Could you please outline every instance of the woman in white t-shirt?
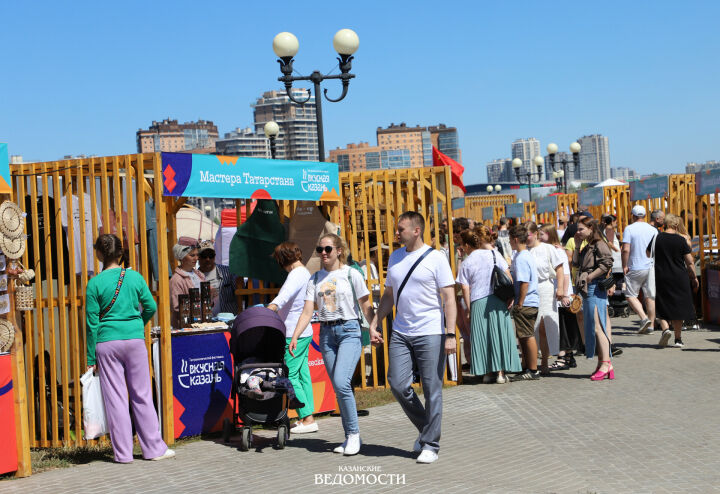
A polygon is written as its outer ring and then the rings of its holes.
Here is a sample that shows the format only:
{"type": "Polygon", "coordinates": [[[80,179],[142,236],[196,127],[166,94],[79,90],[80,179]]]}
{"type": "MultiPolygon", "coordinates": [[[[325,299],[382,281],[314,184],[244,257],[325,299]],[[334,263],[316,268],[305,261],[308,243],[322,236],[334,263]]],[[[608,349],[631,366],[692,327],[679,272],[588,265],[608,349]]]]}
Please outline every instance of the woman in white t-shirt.
{"type": "MultiPolygon", "coordinates": [[[[295,330],[305,304],[305,294],[311,274],[302,263],[302,252],[298,245],[293,242],[286,241],[278,245],[274,251],[273,256],[283,269],[289,273],[278,294],[268,307],[278,313],[285,323],[286,329],[286,345],[290,345],[295,330]]],[[[297,339],[297,345],[293,356],[286,348],[285,361],[289,371],[288,378],[294,387],[297,400],[305,405],[297,410],[298,420],[290,430],[293,434],[318,432],[318,426],[313,417],[314,406],[313,389],[308,361],[309,349],[312,342],[313,332],[311,324],[308,324],[297,339]]]]}
{"type": "Polygon", "coordinates": [[[473,231],[465,231],[460,235],[464,250],[471,252],[460,267],[456,282],[461,285],[465,303],[470,309],[469,323],[471,331],[471,372],[476,375],[483,375],[483,383],[490,383],[494,380],[500,384],[510,382],[506,372],[520,372],[522,369],[517,351],[514,327],[507,306],[501,300],[491,293],[491,275],[495,265],[509,274],[508,265],[503,256],[493,248],[493,236],[487,227],[480,225],[473,231]]]}
{"type": "Polygon", "coordinates": [[[571,281],[571,272],[568,260],[559,238],[559,234],[553,225],[547,224],[540,227],[540,240],[544,243],[551,245],[556,248],[563,261],[563,290],[559,292],[563,297],[558,300],[559,330],[559,348],[558,359],[550,366],[550,370],[563,370],[577,367],[573,352],[580,346],[580,332],[576,316],[568,309],[574,292],[571,281]]]}
{"type": "Polygon", "coordinates": [[[341,417],[346,439],[342,444],[334,449],[335,454],[356,455],[361,447],[356,405],[351,382],[362,349],[360,321],[362,309],[368,321],[373,320],[374,312],[369,300],[369,291],[360,272],[346,265],[347,248],[344,241],[338,236],[333,234],[326,234],[321,237],[316,250],[321,259],[322,269],[311,276],[307,284],[304,307],[287,350],[293,357],[298,346],[298,338],[305,330],[317,305],[317,317],[321,323],[320,336],[320,348],[328,374],[331,379],[341,413],[341,417]]]}
{"type": "Polygon", "coordinates": [[[559,354],[559,319],[557,301],[562,299],[564,285],[563,262],[568,260],[554,246],[540,242],[537,224],[533,222],[527,222],[528,239],[527,248],[535,257],[538,274],[538,284],[539,304],[538,313],[535,325],[535,335],[540,347],[542,355],[540,368],[541,374],[549,374],[549,356],[559,354]]]}

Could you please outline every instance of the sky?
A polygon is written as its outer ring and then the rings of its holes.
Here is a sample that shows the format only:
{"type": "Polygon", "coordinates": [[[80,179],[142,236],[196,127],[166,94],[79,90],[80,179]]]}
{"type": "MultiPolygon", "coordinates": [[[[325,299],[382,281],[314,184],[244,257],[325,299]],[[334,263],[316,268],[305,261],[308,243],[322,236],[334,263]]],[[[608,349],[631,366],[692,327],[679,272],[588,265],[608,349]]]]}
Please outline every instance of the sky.
{"type": "MultiPolygon", "coordinates": [[[[598,133],[609,137],[611,166],[627,166],[641,173],[683,173],[686,162],[720,161],[720,38],[717,33],[720,1],[486,1],[428,1],[296,2],[197,1],[45,2],[0,0],[0,48],[6,76],[0,79],[0,142],[7,142],[11,155],[22,155],[26,162],[61,159],[64,155],[92,154],[106,156],[136,152],[135,131],[168,117],[182,121],[213,120],[221,134],[253,123],[251,103],[266,90],[283,89],[271,39],[280,31],[293,32],[301,42],[294,69],[306,76],[315,69],[327,74],[337,65],[331,39],[337,30],[351,27],[360,37],[348,96],[342,102],[323,104],[326,151],[357,142],[376,143],[376,127],[405,122],[410,126],[444,124],[458,128],[466,185],[486,181],[486,162],[510,156],[513,139],[532,137],[539,139],[543,153],[548,142],[557,142],[562,152],[580,136],[598,133]]],[[[326,81],[331,98],[340,94],[339,81],[326,81]]]]}

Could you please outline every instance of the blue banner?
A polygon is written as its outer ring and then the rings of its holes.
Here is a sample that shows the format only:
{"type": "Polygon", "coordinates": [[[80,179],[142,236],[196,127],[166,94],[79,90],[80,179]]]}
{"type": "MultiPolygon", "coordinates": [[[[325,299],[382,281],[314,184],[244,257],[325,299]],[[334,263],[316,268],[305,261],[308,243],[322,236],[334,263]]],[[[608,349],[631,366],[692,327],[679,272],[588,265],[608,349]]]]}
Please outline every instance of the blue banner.
{"type": "Polygon", "coordinates": [[[695,173],[696,195],[705,195],[717,193],[720,193],[720,169],[712,169],[695,173]]]}
{"type": "Polygon", "coordinates": [[[630,182],[630,201],[636,201],[665,197],[668,195],[669,183],[669,179],[666,175],[659,177],[655,177],[637,181],[630,182]]]}
{"type": "Polygon", "coordinates": [[[495,207],[492,206],[488,207],[483,207],[481,211],[482,213],[482,218],[483,220],[487,220],[494,221],[494,208],[495,207]]]}
{"type": "Polygon", "coordinates": [[[451,200],[451,204],[452,210],[461,209],[465,207],[465,200],[464,196],[459,198],[454,198],[451,200]]]}
{"type": "Polygon", "coordinates": [[[603,188],[599,187],[594,187],[582,190],[578,194],[578,204],[584,206],[602,206],[604,203],[604,192],[603,188]]]}
{"type": "Polygon", "coordinates": [[[557,210],[557,200],[556,196],[549,196],[536,200],[536,213],[539,214],[553,212],[557,210]]]}
{"type": "Polygon", "coordinates": [[[12,193],[12,188],[10,185],[11,182],[10,173],[8,151],[7,144],[3,143],[0,143],[0,194],[8,194],[12,193]]]}
{"type": "Polygon", "coordinates": [[[230,156],[206,155],[183,153],[162,153],[163,194],[167,196],[291,200],[328,201],[339,201],[339,177],[337,164],[329,162],[290,161],[230,156]]]}
{"type": "Polygon", "coordinates": [[[522,218],[524,215],[524,203],[514,203],[512,204],[506,204],[505,207],[506,216],[512,218],[522,218]]]}

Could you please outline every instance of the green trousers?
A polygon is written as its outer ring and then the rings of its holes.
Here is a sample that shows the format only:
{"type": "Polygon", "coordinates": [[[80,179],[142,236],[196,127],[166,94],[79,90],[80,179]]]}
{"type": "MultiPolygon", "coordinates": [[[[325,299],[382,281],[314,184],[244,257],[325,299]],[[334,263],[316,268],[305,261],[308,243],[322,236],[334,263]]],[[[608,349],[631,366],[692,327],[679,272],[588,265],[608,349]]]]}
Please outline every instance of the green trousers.
{"type": "Polygon", "coordinates": [[[297,346],[294,358],[287,349],[292,338],[286,338],[286,343],[285,362],[289,371],[288,377],[294,388],[297,399],[306,406],[296,410],[300,419],[302,419],[313,414],[314,408],[313,390],[308,362],[309,347],[313,337],[298,338],[297,346]]]}

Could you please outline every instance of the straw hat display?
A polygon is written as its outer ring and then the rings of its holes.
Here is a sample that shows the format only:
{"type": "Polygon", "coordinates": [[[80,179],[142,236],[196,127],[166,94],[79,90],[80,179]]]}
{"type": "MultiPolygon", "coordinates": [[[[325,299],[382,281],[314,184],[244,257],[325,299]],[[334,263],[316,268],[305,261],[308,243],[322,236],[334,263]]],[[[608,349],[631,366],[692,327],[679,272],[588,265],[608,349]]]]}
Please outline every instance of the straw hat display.
{"type": "Polygon", "coordinates": [[[25,251],[25,235],[23,234],[24,226],[24,214],[16,203],[9,201],[4,201],[0,206],[0,250],[10,259],[19,259],[25,251]]]}
{"type": "Polygon", "coordinates": [[[14,327],[12,323],[5,319],[0,319],[0,352],[6,352],[10,350],[13,344],[15,335],[15,331],[14,327]]]}

